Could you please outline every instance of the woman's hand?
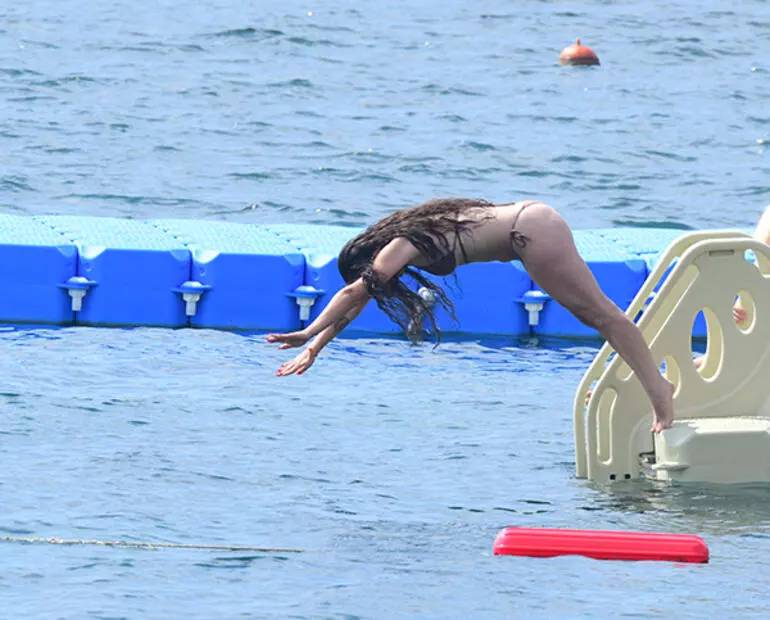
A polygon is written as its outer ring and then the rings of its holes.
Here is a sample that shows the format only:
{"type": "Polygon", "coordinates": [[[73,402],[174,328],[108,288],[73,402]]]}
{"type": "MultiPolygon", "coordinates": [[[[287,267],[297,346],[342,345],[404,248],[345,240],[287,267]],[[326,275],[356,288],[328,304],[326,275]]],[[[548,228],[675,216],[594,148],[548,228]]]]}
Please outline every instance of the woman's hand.
{"type": "Polygon", "coordinates": [[[279,349],[285,349],[303,346],[308,341],[310,337],[304,330],[293,332],[282,334],[268,334],[266,337],[267,342],[274,343],[278,342],[282,343],[279,349]]]}
{"type": "Polygon", "coordinates": [[[281,365],[276,372],[276,376],[287,376],[293,374],[301,375],[311,367],[315,360],[317,353],[310,347],[308,347],[291,360],[281,365]]]}

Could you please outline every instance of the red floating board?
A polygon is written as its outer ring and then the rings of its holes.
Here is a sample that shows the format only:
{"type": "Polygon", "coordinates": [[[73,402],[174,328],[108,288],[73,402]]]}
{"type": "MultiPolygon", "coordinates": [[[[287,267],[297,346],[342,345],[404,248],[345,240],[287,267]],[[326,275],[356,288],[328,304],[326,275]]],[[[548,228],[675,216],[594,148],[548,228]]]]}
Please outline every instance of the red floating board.
{"type": "Polygon", "coordinates": [[[633,560],[652,560],[695,563],[706,563],[710,559],[707,544],[697,535],[679,534],[590,530],[507,527],[499,532],[494,542],[493,551],[495,555],[509,555],[539,557],[553,557],[563,555],[580,555],[596,559],[633,560]]]}

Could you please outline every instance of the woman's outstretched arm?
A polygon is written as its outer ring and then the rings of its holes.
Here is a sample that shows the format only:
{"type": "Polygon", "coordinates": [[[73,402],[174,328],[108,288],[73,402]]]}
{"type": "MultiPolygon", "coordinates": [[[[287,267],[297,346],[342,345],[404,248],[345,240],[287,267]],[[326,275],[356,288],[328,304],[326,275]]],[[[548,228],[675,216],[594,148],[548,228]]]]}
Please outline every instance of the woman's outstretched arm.
{"type": "MultiPolygon", "coordinates": [[[[354,307],[341,319],[327,327],[318,334],[305,349],[292,359],[281,365],[276,372],[276,376],[285,376],[293,374],[301,375],[311,367],[321,350],[357,316],[363,309],[368,301],[368,299],[363,301],[360,305],[354,307]]],[[[280,348],[287,348],[285,344],[280,348]]]]}
{"type": "Polygon", "coordinates": [[[369,298],[364,281],[360,278],[336,292],[329,303],[314,321],[302,330],[281,334],[273,333],[266,336],[268,342],[282,343],[280,348],[285,349],[304,345],[308,340],[344,318],[352,309],[360,305],[362,308],[369,298]]]}
{"type": "MultiPolygon", "coordinates": [[[[268,334],[267,342],[281,343],[281,349],[303,346],[312,336],[319,336],[328,329],[341,325],[339,329],[332,329],[324,335],[323,346],[345,327],[350,320],[358,314],[368,301],[370,297],[363,279],[358,278],[338,291],[329,303],[314,321],[304,329],[284,334],[268,334]]],[[[376,256],[371,266],[381,282],[387,282],[407,265],[419,257],[419,252],[406,238],[396,238],[384,246],[376,256]]]]}

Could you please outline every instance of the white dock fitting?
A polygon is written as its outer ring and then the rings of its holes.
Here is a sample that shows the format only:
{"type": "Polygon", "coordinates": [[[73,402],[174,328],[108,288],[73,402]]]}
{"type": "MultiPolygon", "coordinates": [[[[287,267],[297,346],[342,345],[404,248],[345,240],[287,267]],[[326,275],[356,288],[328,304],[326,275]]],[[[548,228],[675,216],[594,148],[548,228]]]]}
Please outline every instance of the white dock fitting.
{"type": "Polygon", "coordinates": [[[740,483],[770,480],[770,248],[742,233],[729,231],[687,234],[673,242],[628,309],[628,317],[634,317],[655,358],[665,369],[665,375],[674,385],[675,422],[672,428],[654,436],[650,433],[651,407],[638,379],[607,344],[603,347],[586,373],[575,395],[574,411],[577,476],[601,482],[637,478],[646,473],[660,480],[740,483]],[[707,347],[699,368],[692,361],[692,325],[700,312],[706,317],[707,347]],[[738,297],[749,315],[743,324],[736,324],[731,311],[738,297]],[[665,282],[646,309],[644,303],[665,277],[665,282]],[[755,261],[746,260],[752,251],[755,261]]]}

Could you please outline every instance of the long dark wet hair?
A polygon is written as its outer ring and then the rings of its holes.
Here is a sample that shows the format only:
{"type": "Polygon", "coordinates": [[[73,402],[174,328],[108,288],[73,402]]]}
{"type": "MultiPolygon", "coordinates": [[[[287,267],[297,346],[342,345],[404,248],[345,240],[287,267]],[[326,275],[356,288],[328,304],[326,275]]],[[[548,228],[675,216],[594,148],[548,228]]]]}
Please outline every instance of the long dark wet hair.
{"type": "Polygon", "coordinates": [[[445,309],[453,320],[457,322],[454,306],[444,290],[426,277],[414,267],[407,266],[387,282],[382,282],[372,268],[373,260],[382,248],[395,238],[402,237],[408,239],[430,264],[442,260],[449,254],[454,254],[455,243],[459,243],[463,255],[462,235],[482,221],[477,219],[463,220],[460,216],[464,211],[495,206],[489,201],[478,199],[446,198],[431,200],[412,208],[400,210],[375,223],[345,245],[338,256],[338,268],[346,284],[362,278],[369,294],[385,314],[402,328],[409,339],[415,342],[421,341],[423,318],[427,320],[438,345],[440,336],[433,305],[422,298],[414,289],[422,287],[432,292],[436,303],[445,309]],[[411,279],[413,286],[409,286],[403,282],[404,275],[411,279]]]}

